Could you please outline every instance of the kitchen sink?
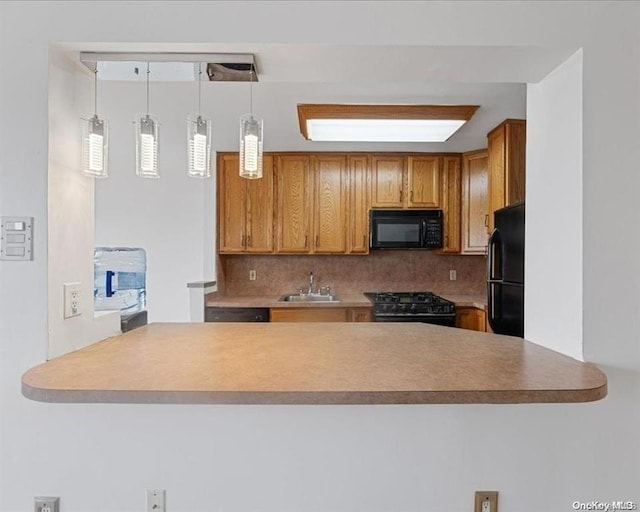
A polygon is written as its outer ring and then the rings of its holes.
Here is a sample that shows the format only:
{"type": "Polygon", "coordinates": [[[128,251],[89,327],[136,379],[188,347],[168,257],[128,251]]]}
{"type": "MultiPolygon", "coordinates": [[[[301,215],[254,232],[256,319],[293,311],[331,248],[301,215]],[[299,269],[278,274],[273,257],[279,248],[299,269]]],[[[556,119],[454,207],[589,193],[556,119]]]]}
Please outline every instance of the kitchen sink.
{"type": "Polygon", "coordinates": [[[340,302],[340,298],[336,295],[304,294],[291,294],[289,295],[284,295],[280,297],[279,301],[290,302],[340,302]]]}

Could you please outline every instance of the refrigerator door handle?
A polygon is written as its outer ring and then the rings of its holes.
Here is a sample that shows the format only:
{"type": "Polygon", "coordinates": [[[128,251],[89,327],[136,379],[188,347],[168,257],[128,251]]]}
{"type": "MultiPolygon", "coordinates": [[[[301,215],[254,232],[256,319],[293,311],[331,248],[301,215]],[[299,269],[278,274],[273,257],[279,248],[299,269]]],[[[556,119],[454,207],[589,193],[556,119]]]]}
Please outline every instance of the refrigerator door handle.
{"type": "Polygon", "coordinates": [[[487,248],[487,275],[489,280],[495,279],[495,253],[494,246],[497,245],[499,238],[499,231],[496,229],[494,229],[489,238],[487,248]]]}
{"type": "Polygon", "coordinates": [[[499,231],[494,229],[489,238],[487,246],[487,315],[489,324],[494,331],[496,330],[495,323],[495,286],[494,284],[501,281],[495,277],[495,247],[498,243],[499,239],[499,231]]]}

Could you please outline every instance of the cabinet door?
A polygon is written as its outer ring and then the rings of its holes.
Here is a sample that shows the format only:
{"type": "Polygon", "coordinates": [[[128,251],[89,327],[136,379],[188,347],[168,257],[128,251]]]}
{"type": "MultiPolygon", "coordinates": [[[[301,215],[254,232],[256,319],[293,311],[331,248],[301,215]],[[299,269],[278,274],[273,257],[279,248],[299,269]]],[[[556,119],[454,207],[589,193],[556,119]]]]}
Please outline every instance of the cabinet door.
{"type": "Polygon", "coordinates": [[[505,206],[505,150],[506,136],[504,125],[491,132],[488,136],[488,212],[489,216],[487,229],[489,234],[493,231],[494,225],[493,213],[497,210],[505,206]]]}
{"type": "Polygon", "coordinates": [[[273,175],[273,157],[266,154],[263,158],[263,177],[260,179],[246,180],[247,193],[246,220],[246,252],[255,253],[272,253],[274,248],[273,225],[273,175]]]}
{"type": "Polygon", "coordinates": [[[348,240],[348,252],[365,254],[369,252],[369,219],[370,187],[368,157],[365,155],[358,155],[348,157],[349,174],[349,190],[350,198],[348,240]]]}
{"type": "Polygon", "coordinates": [[[314,242],[313,253],[346,253],[346,241],[348,210],[348,192],[347,185],[348,175],[346,167],[346,156],[323,156],[314,156],[314,206],[313,210],[314,226],[314,242]]]}
{"type": "Polygon", "coordinates": [[[444,156],[443,161],[442,190],[444,222],[443,226],[444,230],[444,241],[442,253],[459,253],[461,249],[461,237],[460,233],[461,225],[461,161],[460,157],[454,156],[444,156]]]}
{"type": "Polygon", "coordinates": [[[472,307],[458,307],[456,310],[456,327],[466,329],[484,332],[485,331],[486,315],[485,311],[472,307]]]}
{"type": "Polygon", "coordinates": [[[372,207],[403,208],[404,159],[403,156],[372,155],[371,160],[371,191],[372,207]]]}
{"type": "Polygon", "coordinates": [[[488,239],[487,230],[489,218],[487,210],[487,151],[483,150],[463,154],[462,186],[462,254],[485,254],[488,239]]]}
{"type": "Polygon", "coordinates": [[[509,205],[513,203],[525,200],[525,168],[526,152],[525,148],[526,142],[526,122],[523,120],[509,120],[506,125],[506,140],[505,163],[506,167],[505,184],[505,206],[509,205]]]}
{"type": "Polygon", "coordinates": [[[310,248],[311,187],[310,176],[309,157],[305,155],[284,155],[277,158],[277,210],[276,219],[277,223],[276,252],[303,253],[309,252],[310,248]]]}
{"type": "Polygon", "coordinates": [[[307,308],[272,308],[270,314],[271,322],[347,322],[347,308],[319,308],[309,307],[307,308]]]}
{"type": "Polygon", "coordinates": [[[488,134],[488,139],[489,211],[489,224],[488,229],[489,233],[494,229],[493,213],[500,208],[525,199],[526,120],[508,119],[488,134]]]}
{"type": "Polygon", "coordinates": [[[246,239],[245,227],[246,217],[246,184],[247,180],[239,176],[239,162],[238,155],[225,155],[220,156],[218,163],[218,201],[219,249],[219,253],[235,253],[244,251],[246,239]]]}
{"type": "Polygon", "coordinates": [[[408,171],[408,189],[409,191],[407,205],[411,208],[440,208],[440,170],[442,159],[440,156],[431,156],[408,157],[407,167],[408,171]]]}
{"type": "Polygon", "coordinates": [[[358,308],[352,308],[348,309],[347,318],[348,322],[372,322],[372,307],[360,307],[358,308]]]}

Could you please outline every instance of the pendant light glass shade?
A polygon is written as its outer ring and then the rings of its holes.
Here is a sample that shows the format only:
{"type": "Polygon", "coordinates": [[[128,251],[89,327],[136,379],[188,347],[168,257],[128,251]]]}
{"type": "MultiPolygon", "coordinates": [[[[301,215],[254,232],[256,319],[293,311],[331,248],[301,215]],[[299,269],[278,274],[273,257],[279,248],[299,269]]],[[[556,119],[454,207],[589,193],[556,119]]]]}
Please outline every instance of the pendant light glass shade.
{"type": "Polygon", "coordinates": [[[240,132],[239,173],[242,178],[253,179],[262,178],[263,174],[263,120],[255,119],[250,113],[240,117],[240,132]]]}
{"type": "Polygon", "coordinates": [[[147,114],[137,114],[135,123],[136,133],[136,174],[141,177],[146,178],[159,178],[158,157],[159,149],[158,145],[159,127],[159,122],[156,118],[147,114]]]}
{"type": "Polygon", "coordinates": [[[104,178],[108,177],[108,122],[98,117],[97,112],[97,67],[94,71],[94,115],[89,119],[84,121],[82,129],[82,171],[84,175],[96,178],[104,178]]]}
{"type": "Polygon", "coordinates": [[[108,122],[99,118],[96,114],[91,118],[83,123],[82,144],[82,172],[87,176],[98,178],[104,178],[108,177],[108,122]]]}
{"type": "Polygon", "coordinates": [[[196,178],[209,178],[211,175],[211,146],[212,122],[208,117],[197,114],[190,114],[187,118],[188,168],[188,176],[196,178]]]}

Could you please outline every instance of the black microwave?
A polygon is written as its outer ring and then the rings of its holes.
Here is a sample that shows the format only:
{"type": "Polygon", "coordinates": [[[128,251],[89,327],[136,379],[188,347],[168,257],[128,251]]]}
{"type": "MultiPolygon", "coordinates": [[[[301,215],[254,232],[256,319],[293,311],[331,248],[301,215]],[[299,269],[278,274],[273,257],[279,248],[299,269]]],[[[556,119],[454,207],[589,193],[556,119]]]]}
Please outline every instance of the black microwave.
{"type": "Polygon", "coordinates": [[[437,249],[442,248],[443,240],[443,217],[442,210],[372,210],[370,212],[370,249],[437,249]]]}

